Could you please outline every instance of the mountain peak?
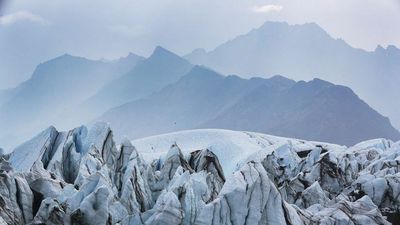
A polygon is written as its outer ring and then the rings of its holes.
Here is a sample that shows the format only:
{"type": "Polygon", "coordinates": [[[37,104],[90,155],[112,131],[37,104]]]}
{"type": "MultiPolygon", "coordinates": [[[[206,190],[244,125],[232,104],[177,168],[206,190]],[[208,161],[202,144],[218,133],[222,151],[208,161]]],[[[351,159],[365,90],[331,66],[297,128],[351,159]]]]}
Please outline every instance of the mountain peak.
{"type": "Polygon", "coordinates": [[[320,78],[315,78],[308,82],[309,83],[310,83],[329,86],[335,85],[334,84],[325,80],[319,79],[320,78]]]}
{"type": "Polygon", "coordinates": [[[313,36],[317,35],[320,36],[322,35],[330,37],[328,33],[321,27],[316,23],[313,22],[301,24],[288,24],[287,22],[273,21],[267,21],[257,30],[260,30],[264,32],[279,33],[284,32],[289,32],[296,31],[296,33],[301,33],[313,36]]]}
{"type": "Polygon", "coordinates": [[[388,45],[387,48],[387,50],[399,51],[400,49],[398,48],[394,45],[388,45]]]}
{"type": "Polygon", "coordinates": [[[388,45],[386,49],[387,50],[389,55],[395,55],[396,57],[400,57],[400,49],[395,46],[396,45],[388,45]]]}
{"type": "Polygon", "coordinates": [[[304,81],[302,80],[296,83],[297,88],[298,87],[303,87],[301,88],[307,87],[311,92],[311,90],[315,91],[324,89],[330,87],[335,86],[335,84],[329,82],[321,79],[315,78],[309,81],[304,81]]]}
{"type": "Polygon", "coordinates": [[[62,59],[76,58],[80,58],[67,53],[64,54],[54,58],[53,60],[62,59]]]}
{"type": "Polygon", "coordinates": [[[275,75],[271,77],[268,80],[274,83],[276,83],[282,85],[287,84],[284,86],[289,85],[294,85],[296,82],[293,80],[283,76],[279,75],[275,75]]]}
{"type": "Polygon", "coordinates": [[[392,45],[388,45],[385,49],[383,46],[379,45],[375,48],[375,51],[374,52],[381,54],[396,55],[398,58],[400,55],[400,48],[399,50],[396,46],[392,45]]]}
{"type": "Polygon", "coordinates": [[[287,22],[283,21],[266,21],[266,23],[265,21],[261,27],[265,27],[278,26],[282,26],[280,27],[286,26],[290,26],[287,22]]]}
{"type": "Polygon", "coordinates": [[[66,53],[57,57],[51,59],[47,61],[40,63],[36,68],[32,77],[34,77],[37,72],[37,70],[39,70],[47,68],[54,66],[62,65],[66,63],[69,64],[77,62],[81,62],[92,61],[83,57],[75,56],[66,53]]]}
{"type": "Polygon", "coordinates": [[[195,74],[203,76],[208,75],[216,75],[223,76],[221,75],[217,72],[205,66],[201,65],[195,65],[189,72],[188,74],[195,74]]]}
{"type": "Polygon", "coordinates": [[[172,60],[170,59],[175,60],[183,61],[181,60],[187,61],[183,59],[183,58],[176,54],[160,46],[157,46],[153,52],[148,59],[150,61],[154,61],[159,62],[157,61],[172,60]]]}
{"type": "Polygon", "coordinates": [[[385,49],[380,45],[379,45],[375,48],[375,52],[383,52],[385,49]]]}
{"type": "Polygon", "coordinates": [[[130,52],[129,52],[127,56],[120,57],[120,58],[115,61],[133,60],[139,60],[144,59],[143,57],[134,53],[130,52]]]}
{"type": "Polygon", "coordinates": [[[66,53],[64,54],[59,56],[42,63],[40,64],[45,64],[57,62],[67,62],[84,61],[94,61],[83,57],[78,56],[74,56],[70,54],[66,53]]]}
{"type": "Polygon", "coordinates": [[[164,48],[161,46],[156,46],[156,47],[153,52],[151,56],[150,57],[154,56],[155,55],[164,55],[169,54],[176,55],[176,54],[170,51],[165,48],[164,48]]]}
{"type": "Polygon", "coordinates": [[[186,81],[191,80],[189,81],[197,83],[200,82],[212,82],[219,79],[222,79],[223,77],[222,75],[218,73],[211,69],[204,66],[195,65],[194,67],[181,79],[186,81]]]}

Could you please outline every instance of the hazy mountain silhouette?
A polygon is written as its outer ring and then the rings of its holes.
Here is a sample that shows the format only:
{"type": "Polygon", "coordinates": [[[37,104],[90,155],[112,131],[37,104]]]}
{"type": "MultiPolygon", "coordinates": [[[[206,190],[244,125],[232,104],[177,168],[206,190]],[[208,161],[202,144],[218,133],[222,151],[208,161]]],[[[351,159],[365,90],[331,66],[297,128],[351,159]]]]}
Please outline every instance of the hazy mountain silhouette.
{"type": "MultiPolygon", "coordinates": [[[[0,109],[0,124],[4,127],[0,131],[1,140],[3,145],[7,145],[10,141],[14,143],[18,140],[22,140],[41,129],[50,125],[69,126],[73,126],[67,122],[75,120],[79,115],[79,109],[75,107],[82,101],[97,92],[102,86],[125,73],[136,65],[136,64],[144,58],[133,54],[119,60],[112,61],[90,60],[65,54],[64,55],[38,65],[30,79],[24,82],[14,89],[3,91],[4,95],[0,109]]],[[[77,123],[82,123],[85,121],[77,121],[77,123]]]]}
{"type": "MultiPolygon", "coordinates": [[[[202,128],[222,128],[255,131],[285,136],[347,144],[353,144],[362,140],[381,137],[397,140],[400,136],[398,131],[392,127],[389,120],[381,115],[370,107],[348,88],[317,79],[307,82],[302,81],[298,82],[281,76],[274,76],[268,79],[260,78],[245,79],[232,75],[226,77],[203,66],[194,66],[184,59],[161,47],[157,47],[149,58],[145,59],[133,54],[116,61],[97,61],[66,55],[51,60],[38,66],[31,78],[14,89],[7,90],[0,92],[0,124],[7,128],[0,131],[0,140],[3,145],[15,144],[49,125],[55,125],[64,129],[68,129],[79,124],[91,121],[95,118],[111,123],[118,138],[127,135],[132,138],[185,129],[202,128]]],[[[319,30],[316,25],[310,24],[308,30],[319,30]]],[[[326,33],[319,38],[330,38],[326,33]]],[[[195,54],[205,54],[199,51],[195,54]]]]}
{"type": "Polygon", "coordinates": [[[221,45],[209,52],[198,49],[185,57],[194,64],[203,64],[226,74],[239,74],[246,77],[255,76],[269,76],[275,74],[282,74],[296,80],[310,80],[315,77],[339,84],[345,85],[350,87],[373,107],[382,113],[389,116],[396,126],[400,128],[400,104],[396,97],[400,95],[400,90],[397,86],[400,81],[400,50],[394,46],[389,46],[385,49],[379,46],[372,52],[354,48],[349,45],[342,40],[333,38],[315,23],[311,23],[300,25],[290,25],[284,22],[267,22],[259,28],[255,29],[244,35],[239,36],[221,45]]]}
{"type": "Polygon", "coordinates": [[[135,138],[184,129],[203,128],[225,128],[239,130],[257,131],[272,134],[323,141],[331,141],[343,144],[353,144],[368,138],[386,137],[396,140],[400,138],[399,132],[392,127],[388,119],[382,116],[357,97],[349,88],[332,84],[328,82],[317,79],[307,82],[302,81],[298,82],[279,76],[275,76],[269,79],[256,78],[244,79],[234,76],[225,77],[213,71],[196,65],[191,71],[177,82],[146,98],[128,103],[110,110],[97,120],[109,121],[119,139],[125,134],[131,138],[135,138]]]}
{"type": "Polygon", "coordinates": [[[284,136],[289,136],[304,139],[316,140],[328,142],[332,141],[341,144],[352,145],[366,139],[371,139],[381,137],[386,137],[397,141],[400,137],[398,130],[392,127],[388,118],[382,116],[370,107],[363,101],[350,89],[344,86],[336,85],[317,79],[307,82],[301,81],[297,83],[289,89],[279,93],[272,93],[267,87],[261,86],[245,96],[232,107],[226,110],[215,118],[203,124],[199,127],[214,127],[238,130],[248,130],[284,136]]]}
{"type": "Polygon", "coordinates": [[[189,62],[164,48],[157,46],[151,56],[134,67],[134,69],[117,79],[104,86],[101,90],[85,102],[83,106],[87,112],[98,113],[94,115],[100,116],[99,115],[112,107],[118,106],[133,100],[139,99],[160,90],[167,85],[175,82],[190,70],[192,66],[189,62]]]}

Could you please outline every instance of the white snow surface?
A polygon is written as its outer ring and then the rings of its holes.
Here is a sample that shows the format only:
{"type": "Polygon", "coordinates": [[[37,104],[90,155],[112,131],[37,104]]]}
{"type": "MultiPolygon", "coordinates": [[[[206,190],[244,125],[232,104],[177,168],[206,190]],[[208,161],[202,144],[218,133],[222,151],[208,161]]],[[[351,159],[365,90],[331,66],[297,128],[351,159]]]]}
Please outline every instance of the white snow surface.
{"type": "Polygon", "coordinates": [[[227,130],[221,129],[199,129],[195,130],[189,130],[170,133],[132,140],[132,144],[143,157],[146,161],[150,162],[156,159],[163,159],[167,154],[171,146],[176,143],[185,155],[196,150],[207,149],[211,150],[217,156],[226,175],[229,175],[238,169],[244,163],[250,160],[258,161],[278,148],[283,147],[289,147],[296,151],[313,150],[318,145],[322,146],[327,149],[336,149],[339,151],[346,149],[346,147],[333,144],[318,142],[306,141],[295,139],[275,136],[252,132],[227,130]]]}

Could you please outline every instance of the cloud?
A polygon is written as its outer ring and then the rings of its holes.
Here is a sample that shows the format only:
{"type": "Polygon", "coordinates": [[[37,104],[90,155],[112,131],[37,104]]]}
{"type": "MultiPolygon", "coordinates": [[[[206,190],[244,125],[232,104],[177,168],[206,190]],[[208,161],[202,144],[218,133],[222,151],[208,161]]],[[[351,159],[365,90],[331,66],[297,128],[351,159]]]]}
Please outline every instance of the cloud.
{"type": "Polygon", "coordinates": [[[252,11],[256,13],[265,13],[276,12],[280,12],[283,8],[283,6],[282,5],[278,5],[268,4],[269,5],[264,5],[256,6],[252,7],[252,11]]]}
{"type": "Polygon", "coordinates": [[[15,23],[23,21],[27,21],[35,23],[43,24],[44,25],[49,24],[49,21],[46,20],[42,17],[38,15],[32,13],[28,11],[22,10],[24,11],[20,11],[2,16],[0,18],[0,25],[7,26],[7,25],[11,25],[15,23]]]}

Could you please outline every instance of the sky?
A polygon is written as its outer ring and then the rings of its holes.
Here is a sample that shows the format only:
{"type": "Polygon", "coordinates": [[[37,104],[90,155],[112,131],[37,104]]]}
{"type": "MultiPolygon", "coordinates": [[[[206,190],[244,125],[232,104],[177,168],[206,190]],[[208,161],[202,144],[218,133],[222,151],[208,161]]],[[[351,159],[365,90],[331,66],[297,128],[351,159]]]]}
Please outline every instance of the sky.
{"type": "Polygon", "coordinates": [[[114,59],[126,55],[130,52],[145,56],[149,55],[156,45],[160,45],[181,55],[188,53],[197,48],[212,49],[226,41],[260,26],[267,21],[285,21],[291,24],[300,24],[313,21],[318,24],[334,37],[343,39],[354,47],[372,51],[379,45],[386,46],[390,44],[400,47],[400,0],[283,0],[279,1],[265,0],[117,0],[109,1],[97,0],[0,0],[0,89],[12,87],[29,78],[38,64],[65,53],[95,59],[114,59]]]}

